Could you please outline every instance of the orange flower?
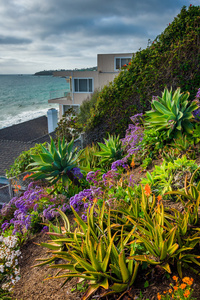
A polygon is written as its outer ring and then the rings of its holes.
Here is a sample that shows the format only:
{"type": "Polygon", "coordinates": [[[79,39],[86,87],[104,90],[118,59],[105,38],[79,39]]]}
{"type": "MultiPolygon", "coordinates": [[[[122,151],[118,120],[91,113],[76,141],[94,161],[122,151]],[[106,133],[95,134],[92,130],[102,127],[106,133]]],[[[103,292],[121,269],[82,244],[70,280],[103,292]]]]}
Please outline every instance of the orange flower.
{"type": "Polygon", "coordinates": [[[185,277],[182,279],[183,282],[189,285],[192,285],[193,283],[193,278],[185,277]]]}
{"type": "Polygon", "coordinates": [[[29,176],[29,174],[27,174],[23,177],[23,181],[25,181],[29,176]]]}
{"type": "Polygon", "coordinates": [[[169,291],[170,295],[172,293],[172,289],[169,289],[168,293],[169,291]]]}
{"type": "Polygon", "coordinates": [[[149,185],[150,184],[146,184],[144,190],[145,188],[145,194],[146,196],[150,196],[151,192],[151,189],[149,185]]]}
{"type": "Polygon", "coordinates": [[[178,288],[179,287],[175,286],[173,287],[176,292],[178,289],[178,288]]]}
{"type": "Polygon", "coordinates": [[[190,294],[190,291],[188,290],[186,290],[184,294],[184,297],[188,298],[190,294]]]}
{"type": "Polygon", "coordinates": [[[95,198],[93,199],[93,203],[95,203],[96,204],[98,200],[99,199],[95,198]]]}
{"type": "Polygon", "coordinates": [[[183,282],[180,286],[180,287],[182,290],[186,288],[184,287],[188,286],[184,283],[183,282]]]}
{"type": "Polygon", "coordinates": [[[178,281],[178,277],[177,276],[173,276],[172,279],[177,282],[178,281]]]}
{"type": "Polygon", "coordinates": [[[160,195],[158,195],[157,199],[159,203],[162,199],[162,196],[160,195]]]}
{"type": "Polygon", "coordinates": [[[157,300],[161,300],[161,296],[158,292],[157,295],[157,300]]]}
{"type": "Polygon", "coordinates": [[[135,166],[134,158],[133,158],[130,165],[133,169],[135,166]]]}
{"type": "Polygon", "coordinates": [[[32,172],[31,174],[27,174],[23,177],[23,181],[24,181],[29,177],[34,174],[32,172]]]}

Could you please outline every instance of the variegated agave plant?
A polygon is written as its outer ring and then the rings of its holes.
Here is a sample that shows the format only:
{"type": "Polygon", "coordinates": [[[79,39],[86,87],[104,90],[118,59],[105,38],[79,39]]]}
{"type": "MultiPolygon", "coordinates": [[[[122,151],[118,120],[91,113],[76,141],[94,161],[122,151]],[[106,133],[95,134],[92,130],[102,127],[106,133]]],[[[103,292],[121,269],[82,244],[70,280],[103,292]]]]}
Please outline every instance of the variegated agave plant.
{"type": "Polygon", "coordinates": [[[195,100],[191,102],[188,101],[189,96],[189,92],[181,93],[180,88],[179,88],[173,93],[166,88],[162,94],[162,97],[157,97],[153,100],[151,105],[152,109],[146,113],[147,118],[146,119],[146,123],[147,127],[153,128],[157,131],[166,130],[168,137],[175,137],[181,133],[192,134],[194,117],[192,112],[198,108],[197,101],[195,100]]]}

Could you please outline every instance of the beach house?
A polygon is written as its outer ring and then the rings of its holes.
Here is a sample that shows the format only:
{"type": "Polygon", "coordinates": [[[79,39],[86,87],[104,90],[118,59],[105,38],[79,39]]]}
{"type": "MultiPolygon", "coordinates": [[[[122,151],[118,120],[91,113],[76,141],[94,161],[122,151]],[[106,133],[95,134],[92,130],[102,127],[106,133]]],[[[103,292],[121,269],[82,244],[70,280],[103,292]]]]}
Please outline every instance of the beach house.
{"type": "Polygon", "coordinates": [[[78,108],[82,102],[96,90],[100,90],[117,76],[122,66],[126,65],[132,60],[133,53],[120,53],[116,54],[97,54],[97,71],[79,71],[75,70],[71,71],[57,71],[53,73],[54,76],[65,77],[67,82],[68,87],[68,91],[64,93],[63,97],[48,100],[49,103],[55,103],[59,104],[59,118],[61,118],[65,111],[71,107],[78,108]]]}

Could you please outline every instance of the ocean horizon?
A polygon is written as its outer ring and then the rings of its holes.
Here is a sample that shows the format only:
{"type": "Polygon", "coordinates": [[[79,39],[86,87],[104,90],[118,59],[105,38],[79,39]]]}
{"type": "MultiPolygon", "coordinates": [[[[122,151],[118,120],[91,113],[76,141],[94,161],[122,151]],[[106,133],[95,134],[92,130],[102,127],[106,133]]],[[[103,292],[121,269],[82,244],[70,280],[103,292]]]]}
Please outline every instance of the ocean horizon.
{"type": "Polygon", "coordinates": [[[67,90],[68,90],[68,86],[65,78],[56,77],[50,76],[39,76],[31,74],[0,74],[0,129],[11,126],[15,124],[21,123],[47,114],[48,109],[53,108],[58,109],[58,104],[49,104],[48,101],[51,98],[55,98],[62,97],[67,90]]]}

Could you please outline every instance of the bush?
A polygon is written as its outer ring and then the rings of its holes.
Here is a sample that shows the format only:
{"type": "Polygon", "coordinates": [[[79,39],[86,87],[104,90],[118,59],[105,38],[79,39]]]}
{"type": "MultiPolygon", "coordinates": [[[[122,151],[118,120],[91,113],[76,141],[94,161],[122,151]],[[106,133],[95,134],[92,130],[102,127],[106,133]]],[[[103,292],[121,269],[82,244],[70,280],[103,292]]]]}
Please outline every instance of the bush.
{"type": "Polygon", "coordinates": [[[82,129],[78,122],[77,114],[73,108],[69,108],[64,114],[61,119],[58,123],[58,125],[55,130],[56,132],[57,143],[58,143],[58,139],[62,140],[64,137],[66,141],[70,143],[71,139],[75,139],[79,137],[79,136],[82,131],[82,129]]]}
{"type": "Polygon", "coordinates": [[[9,170],[6,170],[6,175],[8,178],[13,177],[15,177],[20,174],[31,169],[30,164],[31,163],[33,162],[32,155],[36,155],[40,153],[42,153],[42,146],[45,147],[46,145],[46,143],[42,144],[36,144],[35,147],[32,148],[26,151],[23,151],[15,160],[13,164],[14,165],[11,165],[9,170]]]}
{"type": "Polygon", "coordinates": [[[92,107],[93,109],[97,101],[98,97],[100,93],[97,89],[92,95],[82,102],[82,103],[80,107],[80,111],[78,115],[78,121],[82,126],[83,128],[86,124],[88,119],[89,119],[92,107]]]}
{"type": "Polygon", "coordinates": [[[138,51],[133,58],[131,63],[115,78],[113,82],[103,88],[99,95],[95,108],[91,110],[90,118],[87,123],[87,130],[90,131],[104,123],[106,132],[119,134],[122,138],[128,125],[129,118],[136,113],[141,113],[150,108],[150,102],[153,95],[159,95],[166,85],[169,89],[171,84],[173,89],[180,87],[183,92],[189,91],[190,95],[189,101],[193,100],[199,87],[200,76],[199,36],[199,27],[195,24],[199,24],[200,6],[192,6],[187,9],[183,7],[180,13],[168,27],[164,31],[164,32],[155,39],[150,46],[143,50],[138,51]]]}

